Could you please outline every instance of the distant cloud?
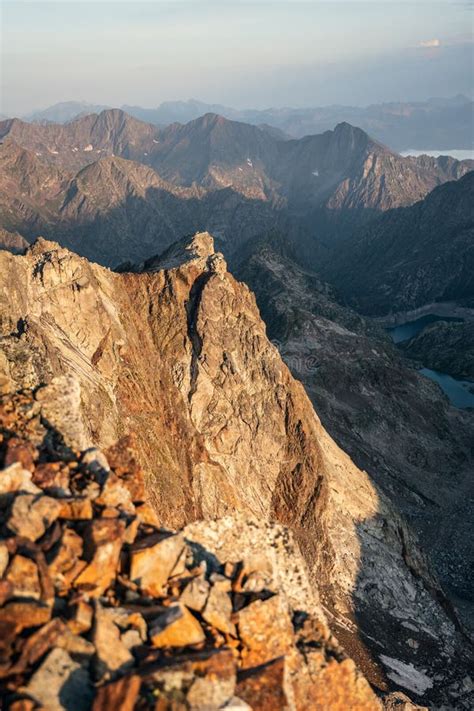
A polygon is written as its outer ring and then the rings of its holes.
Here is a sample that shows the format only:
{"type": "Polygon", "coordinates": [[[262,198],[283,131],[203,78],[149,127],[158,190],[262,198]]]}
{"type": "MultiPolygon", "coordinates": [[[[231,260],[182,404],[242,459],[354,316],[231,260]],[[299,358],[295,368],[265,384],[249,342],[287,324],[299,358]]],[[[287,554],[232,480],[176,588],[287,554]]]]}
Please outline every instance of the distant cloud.
{"type": "Polygon", "coordinates": [[[435,38],[427,40],[423,40],[418,43],[418,47],[426,49],[436,48],[441,46],[441,41],[436,38],[435,38]]]}

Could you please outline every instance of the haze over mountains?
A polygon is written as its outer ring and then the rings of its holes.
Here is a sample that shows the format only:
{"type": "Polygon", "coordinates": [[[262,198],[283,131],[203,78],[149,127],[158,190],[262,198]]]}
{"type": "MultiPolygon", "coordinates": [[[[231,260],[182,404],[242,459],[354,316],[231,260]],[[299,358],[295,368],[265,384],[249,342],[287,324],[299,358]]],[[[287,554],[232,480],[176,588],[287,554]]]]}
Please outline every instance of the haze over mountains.
{"type": "MultiPolygon", "coordinates": [[[[443,150],[469,148],[474,148],[472,130],[474,111],[472,99],[461,94],[448,99],[434,98],[424,102],[396,102],[359,107],[337,105],[298,109],[286,108],[258,110],[239,110],[218,104],[207,104],[196,100],[164,102],[155,109],[148,109],[137,106],[123,105],[121,109],[138,119],[157,125],[167,125],[175,122],[186,123],[208,113],[215,113],[230,119],[258,125],[267,125],[282,131],[282,136],[299,138],[305,135],[321,133],[342,122],[347,122],[358,126],[383,143],[398,151],[413,149],[424,150],[436,149],[443,150]]],[[[28,121],[65,123],[81,115],[100,112],[111,107],[83,102],[62,102],[41,111],[32,112],[23,118],[28,121]]]]}

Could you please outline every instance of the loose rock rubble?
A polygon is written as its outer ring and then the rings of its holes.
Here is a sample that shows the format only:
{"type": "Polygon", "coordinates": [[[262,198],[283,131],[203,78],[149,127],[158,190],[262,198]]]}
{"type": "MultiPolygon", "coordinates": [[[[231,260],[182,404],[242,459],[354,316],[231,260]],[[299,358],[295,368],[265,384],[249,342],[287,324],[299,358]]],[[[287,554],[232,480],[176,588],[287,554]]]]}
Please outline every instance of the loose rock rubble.
{"type": "MultiPolygon", "coordinates": [[[[318,606],[314,612],[295,609],[285,591],[279,588],[264,549],[259,557],[249,557],[236,545],[231,559],[222,560],[200,543],[199,524],[176,534],[161,527],[157,514],[147,504],[144,477],[133,456],[133,441],[127,437],[106,452],[71,450],[43,416],[42,403],[29,391],[0,399],[0,502],[2,526],[0,532],[0,708],[24,711],[55,709],[104,711],[108,709],[202,710],[355,709],[371,711],[382,707],[369,685],[331,635],[318,606]]],[[[219,539],[219,521],[209,528],[210,539],[219,539]]],[[[230,518],[222,524],[223,540],[229,540],[230,518]]],[[[256,523],[247,535],[259,536],[256,523]]]]}

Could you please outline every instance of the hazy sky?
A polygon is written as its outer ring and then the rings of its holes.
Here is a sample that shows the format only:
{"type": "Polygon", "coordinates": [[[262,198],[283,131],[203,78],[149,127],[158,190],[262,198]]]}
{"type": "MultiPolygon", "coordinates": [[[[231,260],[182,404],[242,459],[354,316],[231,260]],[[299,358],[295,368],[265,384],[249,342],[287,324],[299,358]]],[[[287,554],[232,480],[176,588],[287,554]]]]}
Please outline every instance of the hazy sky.
{"type": "Polygon", "coordinates": [[[55,2],[12,0],[1,0],[1,76],[0,113],[19,114],[60,101],[79,100],[112,105],[135,104],[152,107],[165,100],[195,98],[208,102],[229,104],[237,107],[310,106],[332,103],[365,104],[378,101],[419,99],[473,92],[473,3],[466,0],[418,1],[371,0],[364,2],[269,0],[250,2],[244,0],[102,1],[59,0],[55,2]]]}

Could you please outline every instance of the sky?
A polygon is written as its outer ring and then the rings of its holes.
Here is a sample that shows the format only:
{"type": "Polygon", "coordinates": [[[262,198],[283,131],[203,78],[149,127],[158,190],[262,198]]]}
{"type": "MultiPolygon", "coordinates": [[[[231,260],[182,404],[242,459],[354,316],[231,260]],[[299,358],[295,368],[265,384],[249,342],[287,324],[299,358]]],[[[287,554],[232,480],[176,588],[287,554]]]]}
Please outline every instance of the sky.
{"type": "Polygon", "coordinates": [[[364,105],[386,101],[422,100],[434,96],[451,96],[458,93],[473,94],[473,1],[464,0],[380,0],[331,2],[288,0],[176,0],[170,1],[72,0],[0,0],[0,113],[20,115],[62,101],[79,100],[114,106],[126,104],[154,107],[167,100],[185,100],[190,98],[242,108],[298,107],[334,104],[364,105]]]}

